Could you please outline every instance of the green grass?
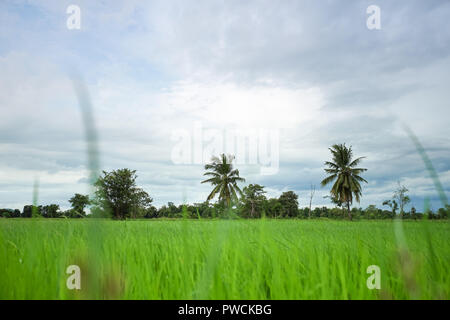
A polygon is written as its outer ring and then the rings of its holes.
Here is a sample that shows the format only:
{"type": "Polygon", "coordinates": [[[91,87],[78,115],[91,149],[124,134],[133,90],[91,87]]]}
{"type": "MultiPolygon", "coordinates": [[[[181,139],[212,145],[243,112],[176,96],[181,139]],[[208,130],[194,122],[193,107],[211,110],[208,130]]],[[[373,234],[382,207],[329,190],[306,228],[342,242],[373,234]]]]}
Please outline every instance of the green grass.
{"type": "Polygon", "coordinates": [[[0,299],[7,299],[273,299],[450,299],[450,223],[437,221],[403,222],[403,236],[408,248],[399,249],[393,221],[358,221],[354,222],[317,220],[264,220],[254,221],[238,220],[192,221],[188,220],[162,221],[149,220],[123,221],[28,219],[0,219],[0,299]],[[66,289],[66,267],[73,264],[81,267],[82,289],[78,291],[66,289]],[[365,284],[369,275],[365,272],[369,265],[378,265],[381,269],[381,290],[369,290],[365,284]]]}

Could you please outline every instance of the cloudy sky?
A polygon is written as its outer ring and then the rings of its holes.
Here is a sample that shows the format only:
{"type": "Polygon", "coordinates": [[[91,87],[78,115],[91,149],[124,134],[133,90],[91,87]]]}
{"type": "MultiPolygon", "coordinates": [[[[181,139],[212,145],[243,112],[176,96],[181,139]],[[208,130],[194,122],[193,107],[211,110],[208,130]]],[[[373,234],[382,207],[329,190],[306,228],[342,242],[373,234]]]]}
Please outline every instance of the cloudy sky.
{"type": "Polygon", "coordinates": [[[269,161],[277,167],[269,174],[262,174],[262,154],[254,161],[244,159],[238,167],[248,182],[265,185],[270,196],[278,196],[284,191],[293,190],[299,194],[300,206],[306,206],[311,183],[317,185],[314,206],[331,205],[325,198],[329,188],[319,188],[324,177],[323,162],[329,159],[328,146],[337,143],[352,145],[356,156],[366,156],[364,167],[368,168],[361,205],[378,204],[390,197],[398,181],[408,187],[415,206],[422,211],[425,198],[430,198],[434,210],[440,206],[436,191],[420,157],[401,125],[407,124],[420,139],[435,167],[448,197],[450,186],[450,104],[450,27],[450,0],[295,1],[283,0],[236,1],[232,0],[126,1],[14,1],[2,0],[0,6],[0,207],[20,208],[32,202],[34,180],[39,180],[39,204],[56,203],[67,209],[67,200],[76,192],[89,193],[85,127],[70,75],[75,71],[83,78],[90,95],[98,137],[101,169],[108,170],[127,167],[138,171],[138,182],[154,199],[154,204],[204,201],[210,188],[201,184],[203,169],[197,158],[204,161],[208,152],[221,152],[221,139],[236,132],[253,132],[253,141],[245,145],[248,150],[268,142],[269,161]],[[366,8],[375,4],[381,8],[381,30],[368,30],[366,8]],[[79,6],[81,13],[81,29],[67,29],[67,7],[72,4],[79,6]],[[186,161],[179,163],[180,149],[186,161]]]}

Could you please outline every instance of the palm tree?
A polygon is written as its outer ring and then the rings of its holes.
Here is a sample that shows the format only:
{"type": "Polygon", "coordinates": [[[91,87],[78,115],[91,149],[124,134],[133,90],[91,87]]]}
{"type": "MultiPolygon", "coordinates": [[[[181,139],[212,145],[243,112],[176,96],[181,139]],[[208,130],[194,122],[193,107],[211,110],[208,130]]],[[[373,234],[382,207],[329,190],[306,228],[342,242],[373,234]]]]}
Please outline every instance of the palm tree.
{"type": "Polygon", "coordinates": [[[237,202],[238,198],[236,191],[242,196],[242,192],[236,183],[241,182],[245,182],[244,178],[239,177],[239,172],[237,169],[233,169],[232,161],[234,160],[234,156],[222,154],[220,157],[213,157],[211,163],[205,165],[205,170],[209,170],[203,175],[210,176],[210,178],[201,182],[202,183],[211,183],[214,187],[207,199],[208,201],[213,199],[217,193],[219,196],[219,201],[227,204],[228,207],[231,207],[231,201],[237,202]]]}
{"type": "Polygon", "coordinates": [[[329,149],[332,154],[332,162],[326,161],[325,164],[328,168],[324,169],[329,176],[322,180],[321,185],[324,186],[336,180],[333,185],[331,191],[331,195],[340,202],[346,204],[349,218],[351,220],[352,218],[350,210],[350,206],[353,201],[353,196],[358,203],[362,194],[362,188],[359,182],[363,182],[367,183],[368,182],[359,175],[363,172],[368,170],[366,169],[357,167],[364,157],[360,157],[352,161],[353,155],[351,146],[347,147],[343,144],[335,144],[329,149]]]}

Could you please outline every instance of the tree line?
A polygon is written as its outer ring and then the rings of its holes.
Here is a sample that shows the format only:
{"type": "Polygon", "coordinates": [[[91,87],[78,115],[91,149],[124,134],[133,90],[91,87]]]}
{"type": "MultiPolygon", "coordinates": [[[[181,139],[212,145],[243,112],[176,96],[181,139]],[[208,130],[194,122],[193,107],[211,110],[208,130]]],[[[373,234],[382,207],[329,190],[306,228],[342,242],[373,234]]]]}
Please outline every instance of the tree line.
{"type": "Polygon", "coordinates": [[[119,220],[141,218],[189,218],[193,219],[212,218],[295,218],[304,219],[308,218],[353,219],[391,219],[395,217],[406,219],[447,219],[450,215],[450,206],[446,206],[434,212],[428,208],[425,213],[419,213],[413,206],[409,211],[405,211],[405,207],[410,201],[407,188],[399,184],[392,197],[382,203],[385,208],[381,209],[371,205],[364,209],[355,207],[351,209],[354,200],[359,203],[362,195],[362,183],[368,183],[360,174],[368,170],[359,166],[364,157],[353,159],[352,148],[342,144],[337,144],[329,148],[332,155],[331,161],[325,161],[325,172],[328,176],[320,182],[322,186],[333,184],[328,197],[335,206],[334,208],[322,207],[312,209],[312,200],[316,189],[312,185],[309,197],[309,206],[300,208],[298,195],[293,191],[286,191],[276,198],[267,198],[265,187],[258,184],[250,184],[241,189],[238,184],[245,182],[233,164],[234,156],[224,154],[212,158],[211,163],[205,164],[205,180],[200,182],[211,184],[212,190],[205,201],[201,203],[176,205],[171,202],[158,208],[152,205],[153,200],[147,192],[136,185],[136,170],[120,169],[109,172],[103,171],[95,184],[95,193],[92,200],[88,195],[76,194],[68,200],[72,208],[63,212],[58,205],[53,204],[42,206],[26,205],[21,213],[18,209],[0,209],[0,217],[13,218],[29,218],[33,217],[56,218],[111,218],[119,220]],[[90,214],[86,213],[86,207],[90,207],[90,214]],[[212,201],[217,197],[217,202],[212,201]]]}
{"type": "MultiPolygon", "coordinates": [[[[152,205],[131,210],[119,217],[112,216],[110,212],[99,207],[92,206],[90,214],[86,214],[85,209],[89,203],[83,201],[73,204],[71,209],[62,211],[59,205],[54,204],[42,206],[25,205],[22,211],[15,209],[0,209],[0,217],[7,218],[29,218],[33,217],[50,218],[104,218],[111,217],[117,219],[187,218],[191,219],[230,218],[236,217],[252,219],[265,218],[287,218],[308,219],[313,218],[348,219],[347,209],[337,206],[332,208],[326,207],[317,207],[310,210],[309,206],[299,207],[298,196],[294,191],[283,192],[278,198],[266,198],[264,187],[257,184],[250,184],[243,189],[244,197],[240,199],[238,205],[230,209],[218,202],[207,201],[200,203],[175,205],[172,201],[158,208],[152,205]]],[[[397,207],[379,209],[374,205],[370,205],[366,208],[351,208],[352,219],[391,219],[398,217],[405,219],[448,219],[450,215],[450,206],[433,211],[429,209],[424,213],[419,212],[413,207],[408,211],[400,212],[397,207]]],[[[74,198],[87,198],[87,195],[75,195],[74,198]]]]}

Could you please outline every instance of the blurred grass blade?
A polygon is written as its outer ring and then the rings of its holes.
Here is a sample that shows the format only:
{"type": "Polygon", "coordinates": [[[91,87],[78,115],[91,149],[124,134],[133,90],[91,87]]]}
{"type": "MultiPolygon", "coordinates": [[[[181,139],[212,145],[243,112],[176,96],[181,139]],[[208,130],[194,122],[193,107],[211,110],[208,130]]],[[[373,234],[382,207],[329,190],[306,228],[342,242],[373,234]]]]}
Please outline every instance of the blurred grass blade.
{"type": "Polygon", "coordinates": [[[413,132],[408,126],[404,124],[404,128],[410,138],[414,144],[423,161],[430,176],[438,193],[441,202],[444,207],[448,204],[448,200],[443,187],[440,181],[437,173],[435,169],[424,148],[417,137],[413,132]]]}

